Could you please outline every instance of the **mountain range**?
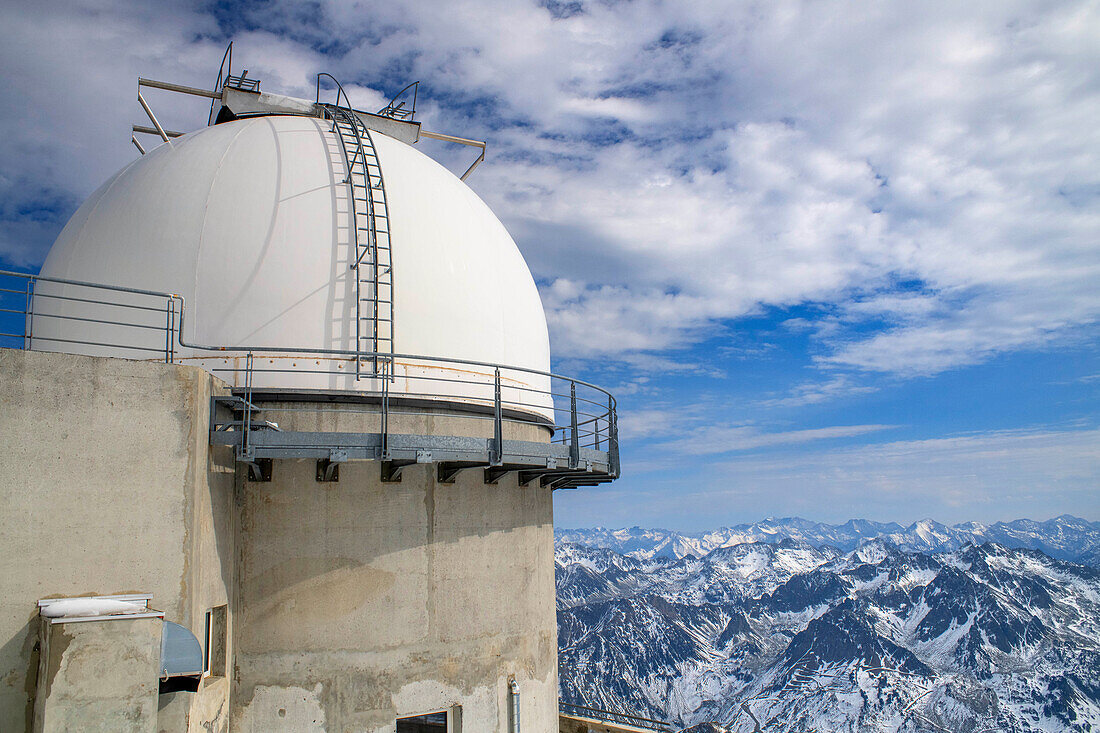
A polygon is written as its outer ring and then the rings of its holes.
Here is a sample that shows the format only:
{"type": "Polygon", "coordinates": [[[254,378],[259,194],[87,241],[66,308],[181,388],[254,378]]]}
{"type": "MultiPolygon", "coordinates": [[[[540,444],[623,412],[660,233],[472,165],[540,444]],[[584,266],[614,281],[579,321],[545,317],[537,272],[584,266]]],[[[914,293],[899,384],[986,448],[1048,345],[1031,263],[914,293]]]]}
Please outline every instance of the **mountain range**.
{"type": "Polygon", "coordinates": [[[621,554],[642,559],[662,557],[682,558],[688,556],[702,557],[716,548],[749,543],[771,543],[790,538],[818,547],[828,545],[847,552],[870,540],[884,538],[903,551],[930,552],[948,552],[970,545],[994,542],[1007,547],[1039,550],[1051,557],[1100,567],[1100,522],[1091,522],[1067,514],[1042,522],[1026,519],[988,524],[970,522],[948,526],[927,518],[905,527],[895,522],[885,523],[855,518],[839,526],[797,518],[769,518],[758,522],[696,533],[685,533],[659,529],[628,528],[624,529],[561,529],[554,531],[557,541],[611,549],[621,554]]]}
{"type": "MultiPolygon", "coordinates": [[[[892,537],[924,536],[922,547],[936,548],[959,538],[939,528],[854,522],[838,527],[797,520],[767,520],[760,524],[680,536],[661,530],[587,530],[594,543],[615,541],[620,549],[560,541],[578,530],[560,532],[556,553],[561,701],[667,720],[690,731],[960,731],[1100,731],[1100,569],[1051,557],[1047,551],[988,542],[939,551],[904,550],[892,537]],[[768,540],[728,544],[734,533],[766,532],[768,540]],[[696,542],[689,552],[668,549],[683,538],[696,542]],[[820,543],[778,535],[794,529],[820,543]],[[850,538],[857,531],[881,532],[875,537],[850,538]]],[[[1019,539],[1080,558],[1089,554],[1066,537],[1096,543],[1097,525],[1066,517],[1043,523],[1014,522],[980,529],[1018,532],[1019,539]]]]}

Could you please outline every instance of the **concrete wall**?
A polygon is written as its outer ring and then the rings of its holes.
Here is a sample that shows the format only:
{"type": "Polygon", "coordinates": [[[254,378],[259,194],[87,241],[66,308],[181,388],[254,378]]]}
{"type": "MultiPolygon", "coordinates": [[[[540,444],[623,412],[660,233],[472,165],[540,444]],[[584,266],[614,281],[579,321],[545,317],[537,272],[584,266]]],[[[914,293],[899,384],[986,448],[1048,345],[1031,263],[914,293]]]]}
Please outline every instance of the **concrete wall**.
{"type": "Polygon", "coordinates": [[[162,618],[145,616],[141,618],[116,617],[90,621],[68,622],[63,619],[42,619],[40,671],[35,704],[34,733],[67,733],[74,731],[113,733],[155,733],[158,729],[158,687],[162,618]]]}
{"type": "MultiPolygon", "coordinates": [[[[196,368],[137,361],[0,349],[0,702],[0,732],[30,729],[38,660],[36,600],[40,598],[151,592],[153,606],[201,637],[206,607],[227,603],[233,570],[232,492],[234,468],[230,451],[208,451],[208,400],[218,381],[196,368]]],[[[201,730],[204,722],[224,731],[228,682],[223,678],[204,685],[196,695],[161,695],[160,728],[180,732],[190,722],[191,730],[201,730]]]]}
{"type": "MultiPolygon", "coordinates": [[[[0,350],[0,685],[0,731],[30,730],[37,673],[37,599],[48,597],[151,592],[154,606],[202,638],[206,609],[228,603],[228,676],[205,678],[198,693],[159,695],[158,728],[163,731],[367,731],[393,733],[396,718],[461,706],[462,729],[476,733],[508,730],[508,678],[519,682],[524,732],[551,731],[557,727],[557,684],[551,491],[535,486],[518,486],[514,474],[493,485],[484,484],[481,469],[464,470],[453,484],[437,485],[433,466],[408,466],[400,483],[381,483],[378,462],[344,463],[337,483],[317,483],[314,461],[275,461],[272,482],[250,483],[235,467],[230,450],[208,448],[209,399],[222,383],[195,367],[17,350],[0,350]]],[[[490,423],[419,414],[396,420],[394,431],[481,435],[490,423]]],[[[275,416],[283,425],[324,430],[368,430],[372,416],[275,416]]],[[[548,440],[544,427],[508,428],[509,438],[548,440]]]]}
{"type": "Polygon", "coordinates": [[[377,462],[342,464],[339,483],[316,483],[314,461],[276,461],[271,483],[242,483],[238,621],[236,628],[237,686],[233,695],[233,729],[361,731],[393,733],[396,717],[462,706],[462,729],[476,733],[508,730],[507,682],[510,675],[517,679],[521,696],[521,717],[525,731],[553,731],[557,726],[557,684],[551,493],[547,489],[517,486],[514,474],[495,485],[484,485],[480,469],[461,472],[453,485],[436,484],[432,466],[406,467],[402,483],[381,484],[377,462]]]}

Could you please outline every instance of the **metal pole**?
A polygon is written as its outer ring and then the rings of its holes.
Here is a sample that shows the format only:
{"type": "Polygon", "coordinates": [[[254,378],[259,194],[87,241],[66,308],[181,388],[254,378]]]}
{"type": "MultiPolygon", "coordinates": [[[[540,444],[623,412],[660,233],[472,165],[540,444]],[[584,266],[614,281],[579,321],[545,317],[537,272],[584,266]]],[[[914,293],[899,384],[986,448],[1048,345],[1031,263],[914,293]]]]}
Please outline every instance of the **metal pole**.
{"type": "Polygon", "coordinates": [[[500,368],[494,368],[494,434],[493,445],[490,456],[490,463],[494,466],[501,466],[503,461],[502,411],[500,368]]]}
{"type": "Polygon", "coordinates": [[[24,348],[28,350],[33,349],[33,283],[35,282],[33,278],[28,278],[26,288],[26,315],[24,327],[24,348]]]}
{"type": "Polygon", "coordinates": [[[607,404],[608,410],[605,416],[606,428],[606,440],[608,444],[608,449],[610,449],[610,444],[612,420],[612,414],[614,410],[613,399],[609,394],[607,404]]]}
{"type": "Polygon", "coordinates": [[[171,314],[172,300],[170,297],[166,302],[165,314],[166,318],[165,323],[165,363],[171,363],[170,351],[171,345],[171,314]]]}
{"type": "Polygon", "coordinates": [[[136,136],[132,135],[132,141],[133,145],[137,148],[142,155],[147,154],[144,148],[136,138],[136,136]]]}
{"type": "MultiPolygon", "coordinates": [[[[132,132],[139,133],[157,135],[158,133],[156,129],[150,127],[134,124],[136,125],[132,125],[132,132]]],[[[181,137],[186,133],[166,129],[165,132],[169,138],[174,138],[181,137]]]]}
{"type": "Polygon", "coordinates": [[[245,384],[246,388],[246,392],[243,421],[244,433],[242,440],[243,452],[246,457],[251,461],[252,457],[250,442],[252,407],[252,382],[253,360],[253,354],[250,350],[246,356],[245,384]]]}
{"type": "Polygon", "coordinates": [[[390,460],[390,450],[388,440],[388,417],[389,395],[389,380],[386,373],[392,369],[392,362],[387,359],[381,360],[382,394],[381,433],[381,460],[390,460]]]}
{"type": "Polygon", "coordinates": [[[165,143],[171,144],[170,139],[168,135],[157,119],[142,95],[139,89],[138,96],[138,100],[156,129],[158,133],[165,143]]]}
{"type": "Polygon", "coordinates": [[[511,702],[510,709],[511,707],[511,724],[510,733],[520,733],[520,697],[518,685],[514,677],[509,679],[509,687],[511,702]]]}
{"type": "Polygon", "coordinates": [[[570,396],[571,404],[570,408],[571,418],[571,436],[569,460],[569,469],[577,469],[580,463],[577,406],[576,395],[576,383],[572,380],[570,384],[571,390],[570,396]]]}
{"type": "Polygon", "coordinates": [[[418,133],[422,137],[448,142],[456,143],[468,146],[480,148],[480,155],[459,178],[464,181],[480,163],[484,161],[486,152],[486,142],[422,130],[418,133]]]}
{"type": "Polygon", "coordinates": [[[171,341],[170,342],[170,363],[174,363],[176,336],[176,322],[175,299],[170,299],[170,311],[171,315],[170,332],[171,341]]]}
{"type": "Polygon", "coordinates": [[[217,99],[223,98],[220,90],[213,91],[171,83],[163,82],[139,77],[138,82],[140,98],[140,87],[146,87],[159,89],[208,98],[217,99]]]}
{"type": "Polygon", "coordinates": [[[617,415],[616,408],[613,397],[609,396],[609,473],[613,478],[617,478],[620,474],[620,466],[619,449],[617,425],[617,415]]]}

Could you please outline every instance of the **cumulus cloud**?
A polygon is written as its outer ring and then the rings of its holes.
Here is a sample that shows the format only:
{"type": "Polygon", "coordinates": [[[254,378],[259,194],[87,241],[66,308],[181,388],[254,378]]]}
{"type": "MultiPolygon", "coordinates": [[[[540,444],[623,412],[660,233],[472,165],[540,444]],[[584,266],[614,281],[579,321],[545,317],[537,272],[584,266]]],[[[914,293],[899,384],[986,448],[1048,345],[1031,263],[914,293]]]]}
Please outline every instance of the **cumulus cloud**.
{"type": "Polygon", "coordinates": [[[1095,514],[1100,507],[1095,488],[1100,478],[1100,432],[1094,428],[1080,429],[1039,428],[1023,430],[978,432],[931,439],[899,441],[783,456],[782,461],[767,457],[751,457],[713,467],[721,476],[720,484],[704,491],[711,500],[765,505],[773,502],[776,490],[791,504],[790,512],[804,511],[826,502],[837,517],[849,515],[903,519],[915,512],[961,522],[976,515],[1005,519],[1032,515],[1039,506],[1046,517],[1068,512],[1095,514]]]}
{"type": "Polygon", "coordinates": [[[872,393],[877,391],[877,387],[857,382],[847,375],[841,374],[823,380],[807,381],[796,384],[785,397],[760,400],[761,405],[767,407],[799,407],[821,403],[841,397],[872,393]]]}
{"type": "Polygon", "coordinates": [[[566,526],[587,526],[596,515],[607,527],[634,524],[701,530],[771,515],[811,517],[819,521],[842,522],[854,517],[906,523],[930,516],[950,524],[979,518],[988,522],[1026,517],[1043,519],[1065,513],[1094,518],[1100,510],[1100,497],[1095,490],[1100,478],[1100,431],[1093,427],[1041,427],[1021,430],[975,432],[930,439],[903,440],[867,445],[817,444],[805,450],[758,451],[699,466],[684,462],[673,477],[645,488],[614,484],[608,492],[572,492],[556,500],[555,519],[566,526]]]}
{"type": "MultiPolygon", "coordinates": [[[[37,265],[62,219],[101,181],[130,158],[127,124],[138,119],[133,83],[138,73],[208,86],[227,39],[236,39],[237,59],[269,89],[309,96],[315,71],[331,70],[368,109],[412,79],[422,79],[422,117],[425,127],[489,140],[489,161],[470,181],[514,232],[542,288],[558,356],[634,358],[688,348],[735,318],[806,304],[820,307],[807,325],[820,367],[845,373],[931,374],[1010,351],[1050,346],[1095,329],[1100,314],[1100,126],[1100,15],[1090,3],[903,4],[851,7],[835,3],[578,2],[568,4],[484,0],[429,3],[278,2],[235,7],[102,1],[7,8],[0,54],[9,104],[1,114],[0,257],[19,266],[37,265]]],[[[168,97],[158,102],[172,126],[201,125],[202,111],[168,97]]],[[[789,397],[807,403],[845,390],[830,375],[816,393],[811,386],[789,397]]],[[[465,151],[432,148],[456,167],[465,151]]]]}
{"type": "Polygon", "coordinates": [[[753,425],[732,425],[710,424],[687,431],[681,438],[657,445],[657,449],[667,449],[686,455],[701,455],[748,451],[779,446],[789,446],[824,440],[855,437],[890,429],[896,426],[876,424],[840,426],[772,432],[765,432],[753,425]]]}

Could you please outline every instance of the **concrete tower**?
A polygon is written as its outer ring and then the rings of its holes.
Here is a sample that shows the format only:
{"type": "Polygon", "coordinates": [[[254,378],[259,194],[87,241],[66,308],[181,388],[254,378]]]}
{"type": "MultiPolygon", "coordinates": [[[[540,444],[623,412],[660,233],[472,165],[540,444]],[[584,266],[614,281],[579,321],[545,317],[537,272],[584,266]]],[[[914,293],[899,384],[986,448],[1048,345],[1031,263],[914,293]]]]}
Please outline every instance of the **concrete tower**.
{"type": "Polygon", "coordinates": [[[44,634],[26,612],[41,597],[140,594],[144,605],[195,634],[204,659],[196,691],[173,691],[164,651],[155,668],[161,682],[127,687],[134,730],[549,731],[558,729],[552,490],[607,482],[618,475],[614,399],[594,385],[551,374],[547,328],[537,289],[518,249],[498,219],[464,182],[412,146],[422,136],[471,142],[425,132],[400,102],[374,114],[353,110],[343,94],[332,104],[263,94],[254,80],[225,73],[213,92],[142,80],[139,85],[213,98],[210,126],[188,134],[169,133],[138,95],[163,143],[117,173],[81,205],[54,245],[39,276],[28,281],[21,351],[0,351],[1,431],[19,457],[0,458],[4,495],[14,509],[0,527],[10,572],[0,610],[15,642],[0,658],[22,689],[0,691],[0,729],[56,730],[84,723],[73,700],[119,694],[82,690],[77,656],[93,665],[97,646],[30,643],[44,634]],[[45,435],[65,425],[64,450],[54,451],[45,435]]]}

